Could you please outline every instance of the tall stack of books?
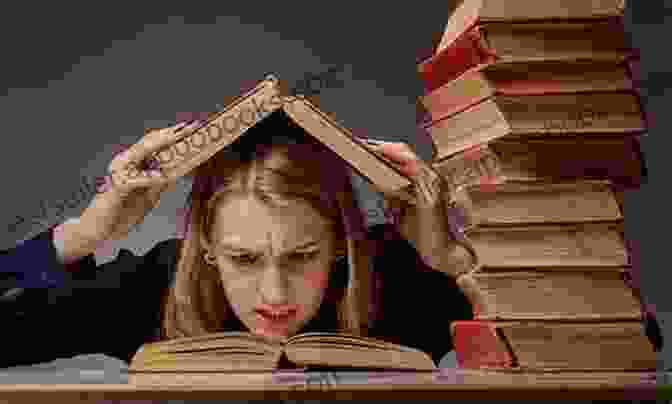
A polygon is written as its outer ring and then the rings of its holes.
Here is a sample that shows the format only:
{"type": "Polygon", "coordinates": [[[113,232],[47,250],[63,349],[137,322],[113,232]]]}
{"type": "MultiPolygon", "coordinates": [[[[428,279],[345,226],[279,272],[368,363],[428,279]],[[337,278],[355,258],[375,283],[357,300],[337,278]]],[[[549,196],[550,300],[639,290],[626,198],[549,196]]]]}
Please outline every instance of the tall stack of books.
{"type": "Polygon", "coordinates": [[[643,370],[656,368],[655,347],[643,331],[640,297],[625,283],[632,265],[623,233],[622,191],[640,186],[647,177],[638,141],[648,128],[629,67],[632,50],[627,48],[622,20],[625,5],[623,0],[465,0],[453,11],[434,53],[417,64],[426,92],[419,100],[420,126],[430,134],[435,147],[433,165],[454,187],[463,184],[471,200],[477,225],[467,230],[482,263],[469,280],[480,291],[474,299],[474,321],[455,322],[452,328],[458,361],[462,367],[537,370],[643,370]]]}

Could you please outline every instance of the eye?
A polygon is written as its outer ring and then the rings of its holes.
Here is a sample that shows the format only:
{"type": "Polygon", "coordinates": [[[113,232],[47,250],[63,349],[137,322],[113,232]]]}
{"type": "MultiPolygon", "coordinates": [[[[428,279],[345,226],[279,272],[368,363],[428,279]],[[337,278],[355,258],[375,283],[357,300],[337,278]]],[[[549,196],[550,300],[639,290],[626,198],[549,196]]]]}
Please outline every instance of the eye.
{"type": "Polygon", "coordinates": [[[242,254],[244,255],[240,255],[230,256],[231,260],[233,260],[236,264],[241,265],[252,265],[258,262],[258,261],[260,257],[259,255],[247,254],[242,254]]]}
{"type": "Polygon", "coordinates": [[[312,250],[314,251],[299,252],[295,252],[291,254],[290,254],[289,258],[292,260],[303,261],[308,261],[314,258],[318,255],[319,251],[320,250],[312,250]]]}

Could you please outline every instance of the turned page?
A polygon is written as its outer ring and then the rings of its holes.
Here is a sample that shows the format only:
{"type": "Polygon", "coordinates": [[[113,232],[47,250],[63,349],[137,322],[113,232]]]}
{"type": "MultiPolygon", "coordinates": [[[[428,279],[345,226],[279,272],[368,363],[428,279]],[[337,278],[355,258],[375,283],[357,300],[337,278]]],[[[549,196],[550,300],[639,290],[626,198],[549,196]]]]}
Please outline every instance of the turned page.
{"type": "Polygon", "coordinates": [[[434,369],[435,365],[429,355],[420,350],[375,339],[345,334],[315,333],[309,333],[290,338],[285,349],[286,356],[291,362],[301,366],[315,366],[351,368],[429,370],[434,369]]]}

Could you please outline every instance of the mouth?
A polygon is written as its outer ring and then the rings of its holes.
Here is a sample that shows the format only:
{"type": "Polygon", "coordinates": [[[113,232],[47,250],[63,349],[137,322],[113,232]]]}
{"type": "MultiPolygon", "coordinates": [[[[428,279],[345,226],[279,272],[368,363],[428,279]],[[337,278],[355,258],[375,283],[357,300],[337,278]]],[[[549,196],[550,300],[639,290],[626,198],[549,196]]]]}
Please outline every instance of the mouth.
{"type": "Polygon", "coordinates": [[[273,332],[280,332],[287,331],[292,320],[294,320],[296,316],[297,310],[293,309],[291,310],[275,311],[260,309],[256,309],[255,311],[257,323],[259,329],[267,330],[273,332]]]}

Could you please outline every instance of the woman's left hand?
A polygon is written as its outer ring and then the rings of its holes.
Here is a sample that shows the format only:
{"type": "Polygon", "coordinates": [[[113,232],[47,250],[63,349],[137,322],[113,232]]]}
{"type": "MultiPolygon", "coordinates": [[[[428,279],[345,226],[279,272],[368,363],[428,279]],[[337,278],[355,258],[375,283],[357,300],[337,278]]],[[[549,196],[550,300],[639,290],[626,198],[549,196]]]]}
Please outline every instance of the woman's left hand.
{"type": "Polygon", "coordinates": [[[408,144],[401,142],[382,142],[376,145],[366,144],[371,150],[381,154],[395,165],[401,173],[410,179],[415,184],[417,197],[414,206],[392,196],[385,200],[392,210],[398,210],[394,222],[401,235],[414,246],[425,263],[430,267],[458,278],[462,274],[471,272],[477,264],[475,253],[463,232],[468,205],[445,204],[444,200],[451,197],[447,184],[440,175],[415,153],[408,144]]]}

